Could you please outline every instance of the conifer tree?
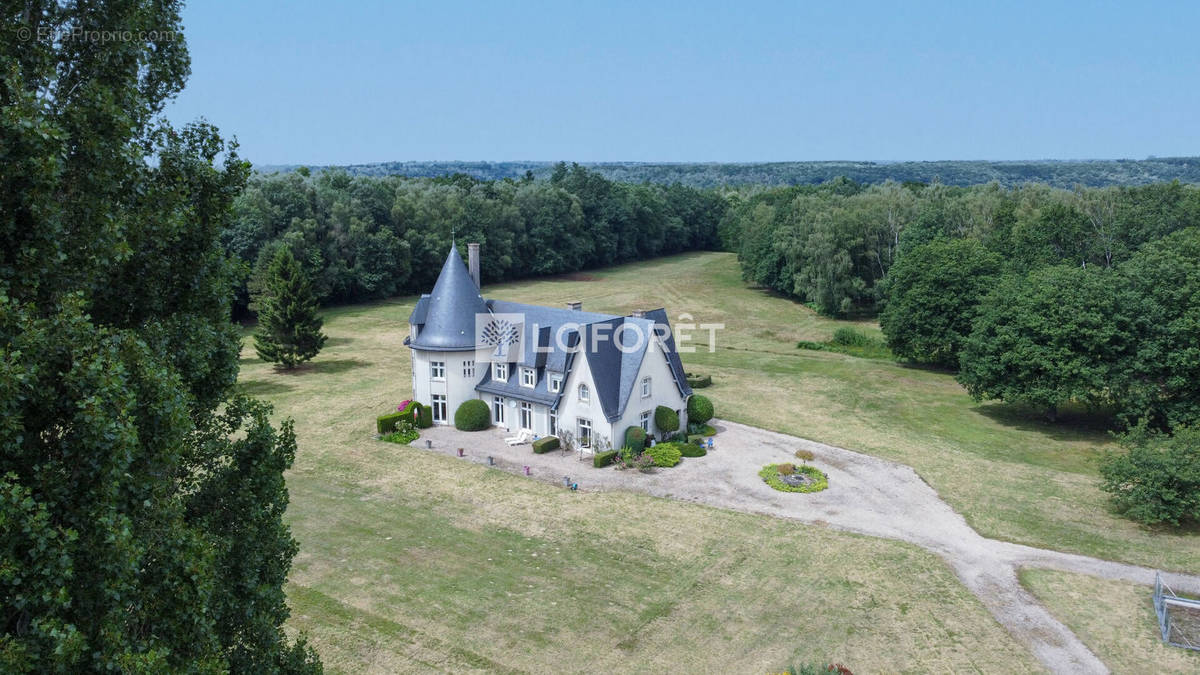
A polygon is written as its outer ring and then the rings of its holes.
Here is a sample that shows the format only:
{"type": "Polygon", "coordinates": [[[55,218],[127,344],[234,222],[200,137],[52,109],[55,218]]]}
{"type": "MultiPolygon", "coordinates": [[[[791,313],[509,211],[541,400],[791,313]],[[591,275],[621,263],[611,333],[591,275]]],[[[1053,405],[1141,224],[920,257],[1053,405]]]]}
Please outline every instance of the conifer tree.
{"type": "Polygon", "coordinates": [[[260,301],[259,325],[255,335],[256,351],[263,360],[280,364],[288,370],[312,358],[323,348],[326,337],[321,331],[323,322],[318,313],[318,302],[307,277],[288,247],[281,247],[268,267],[260,301]]]}

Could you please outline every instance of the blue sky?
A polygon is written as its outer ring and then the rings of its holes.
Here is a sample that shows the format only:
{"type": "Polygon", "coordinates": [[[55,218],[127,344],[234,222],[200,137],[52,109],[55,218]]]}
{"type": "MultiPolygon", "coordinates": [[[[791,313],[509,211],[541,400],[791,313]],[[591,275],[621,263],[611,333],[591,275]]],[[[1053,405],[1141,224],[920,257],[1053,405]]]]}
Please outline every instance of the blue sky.
{"type": "Polygon", "coordinates": [[[398,160],[720,161],[1143,158],[1149,155],[1200,155],[1200,3],[910,2],[476,2],[237,2],[194,0],[183,14],[193,76],[167,114],[176,124],[204,117],[241,142],[243,155],[257,164],[290,163],[337,164],[398,160]]]}

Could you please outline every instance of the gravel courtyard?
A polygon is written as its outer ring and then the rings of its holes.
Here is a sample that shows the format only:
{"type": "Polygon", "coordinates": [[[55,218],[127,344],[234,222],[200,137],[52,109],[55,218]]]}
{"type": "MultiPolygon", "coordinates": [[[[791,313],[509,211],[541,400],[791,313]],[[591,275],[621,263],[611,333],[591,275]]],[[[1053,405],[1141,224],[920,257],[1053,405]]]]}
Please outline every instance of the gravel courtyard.
{"type": "MultiPolygon", "coordinates": [[[[532,478],[562,485],[564,476],[579,484],[579,490],[636,490],[660,497],[692,501],[718,507],[800,520],[854,532],[912,542],[940,555],[1001,623],[1054,672],[1108,672],[1103,663],[1068,629],[1046,611],[1018,582],[1017,570],[1024,566],[1048,568],[1152,585],[1155,570],[983,538],[909,467],[855,452],[736,423],[714,420],[718,434],[707,457],[686,459],[676,467],[646,473],[593,468],[590,455],[557,451],[536,455],[528,444],[508,446],[501,431],[461,432],[451,427],[428,428],[414,445],[431,444],[431,450],[456,457],[461,447],[466,461],[486,464],[490,455],[497,469],[523,474],[527,466],[532,478]],[[798,462],[793,455],[798,448],[813,452],[812,464],[829,474],[829,489],[818,493],[804,494],[775,491],[756,475],[765,463],[798,462]]],[[[1164,576],[1176,589],[1200,593],[1200,576],[1169,574],[1164,576]]]]}

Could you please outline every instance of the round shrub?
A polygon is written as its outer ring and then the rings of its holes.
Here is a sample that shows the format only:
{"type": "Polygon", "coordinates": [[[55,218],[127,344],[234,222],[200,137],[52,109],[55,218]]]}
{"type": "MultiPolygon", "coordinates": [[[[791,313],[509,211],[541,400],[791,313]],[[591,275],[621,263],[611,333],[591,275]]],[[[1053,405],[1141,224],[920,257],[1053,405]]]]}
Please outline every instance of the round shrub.
{"type": "Polygon", "coordinates": [[[664,406],[657,406],[654,413],[654,420],[658,431],[667,434],[678,431],[680,422],[678,414],[673,410],[664,406]]]}
{"type": "Polygon", "coordinates": [[[691,443],[687,443],[680,446],[682,457],[701,457],[707,455],[707,450],[702,446],[691,443]]]}
{"type": "Polygon", "coordinates": [[[645,446],[646,442],[646,432],[639,426],[631,426],[626,430],[624,446],[632,449],[635,454],[641,453],[645,446]]]}
{"type": "Polygon", "coordinates": [[[776,468],[778,474],[782,476],[787,476],[796,473],[796,469],[794,465],[790,463],[778,464],[776,468]]]}
{"type": "Polygon", "coordinates": [[[688,400],[687,407],[687,412],[689,423],[703,424],[711,420],[714,415],[714,408],[712,402],[708,397],[694,393],[688,400]]]}
{"type": "Polygon", "coordinates": [[[490,411],[487,404],[483,400],[477,399],[470,399],[461,404],[455,412],[454,421],[455,426],[458,430],[469,431],[477,431],[484,430],[490,427],[490,411]]]}
{"type": "Polygon", "coordinates": [[[796,486],[785,483],[777,464],[768,464],[759,472],[759,476],[771,487],[780,491],[802,493],[810,493],[825,490],[828,486],[828,476],[813,466],[794,467],[794,473],[803,474],[812,478],[813,482],[807,485],[800,485],[796,486]]]}

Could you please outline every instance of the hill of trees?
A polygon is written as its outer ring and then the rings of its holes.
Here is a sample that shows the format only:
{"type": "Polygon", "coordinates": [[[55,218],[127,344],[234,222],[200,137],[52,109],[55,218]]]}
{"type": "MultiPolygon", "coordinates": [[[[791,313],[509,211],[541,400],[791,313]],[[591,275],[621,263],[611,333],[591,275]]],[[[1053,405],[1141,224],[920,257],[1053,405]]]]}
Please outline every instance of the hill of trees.
{"type": "MultiPolygon", "coordinates": [[[[581,163],[585,167],[609,180],[632,183],[680,184],[701,188],[749,186],[783,186],[820,184],[841,177],[867,184],[881,183],[886,181],[932,183],[963,186],[996,182],[1004,186],[1015,186],[1029,181],[1069,189],[1077,185],[1096,187],[1119,185],[1140,185],[1178,180],[1187,183],[1200,183],[1200,156],[1135,160],[1085,160],[878,162],[833,161],[756,163],[643,163],[637,162],[581,163]]],[[[311,167],[316,171],[336,169],[354,176],[384,176],[433,177],[463,174],[481,180],[519,179],[529,175],[539,179],[550,178],[556,163],[535,161],[469,162],[408,161],[338,166],[311,167]]],[[[298,169],[297,165],[261,166],[262,173],[286,172],[298,169]]]]}

